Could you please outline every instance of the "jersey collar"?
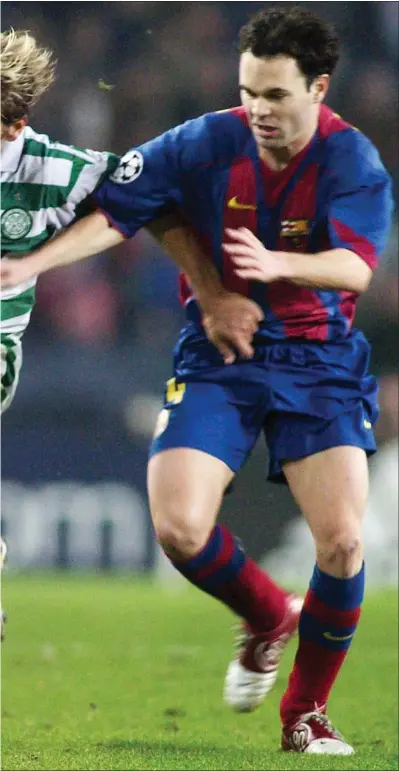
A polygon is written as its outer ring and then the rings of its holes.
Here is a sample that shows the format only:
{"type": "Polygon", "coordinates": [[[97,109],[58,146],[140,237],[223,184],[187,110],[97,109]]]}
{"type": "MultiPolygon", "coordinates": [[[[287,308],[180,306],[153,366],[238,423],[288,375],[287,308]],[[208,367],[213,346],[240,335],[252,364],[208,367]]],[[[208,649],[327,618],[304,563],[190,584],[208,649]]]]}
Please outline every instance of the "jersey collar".
{"type": "Polygon", "coordinates": [[[22,155],[25,138],[25,128],[20,134],[16,140],[12,141],[1,140],[1,172],[15,172],[17,169],[22,155]]]}

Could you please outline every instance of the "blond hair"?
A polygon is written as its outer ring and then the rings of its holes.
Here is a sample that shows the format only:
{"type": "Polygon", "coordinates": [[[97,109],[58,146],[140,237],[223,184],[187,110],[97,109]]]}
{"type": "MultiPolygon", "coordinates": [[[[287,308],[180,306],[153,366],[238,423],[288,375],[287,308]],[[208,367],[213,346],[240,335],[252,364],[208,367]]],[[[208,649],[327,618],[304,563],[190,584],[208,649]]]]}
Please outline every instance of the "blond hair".
{"type": "Polygon", "coordinates": [[[12,28],[8,31],[1,33],[0,63],[1,71],[1,118],[4,123],[10,124],[27,115],[32,107],[53,82],[55,75],[55,64],[52,51],[43,47],[39,47],[34,37],[27,31],[16,31],[12,28]]]}

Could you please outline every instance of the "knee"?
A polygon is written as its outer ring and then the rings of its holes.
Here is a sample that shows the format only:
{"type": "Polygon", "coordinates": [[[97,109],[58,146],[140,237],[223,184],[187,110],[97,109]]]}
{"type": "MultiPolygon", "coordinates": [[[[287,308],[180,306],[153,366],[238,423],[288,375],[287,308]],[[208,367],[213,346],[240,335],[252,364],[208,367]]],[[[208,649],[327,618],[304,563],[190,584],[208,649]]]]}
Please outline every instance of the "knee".
{"type": "Polygon", "coordinates": [[[322,539],[316,544],[317,550],[318,563],[321,569],[330,574],[340,578],[348,578],[356,574],[360,569],[363,559],[363,545],[361,535],[356,529],[352,531],[341,531],[335,532],[328,537],[322,539]]]}
{"type": "Polygon", "coordinates": [[[203,549],[209,538],[209,533],[204,528],[185,522],[165,519],[157,521],[154,525],[157,540],[164,552],[172,559],[191,559],[203,549]]]}

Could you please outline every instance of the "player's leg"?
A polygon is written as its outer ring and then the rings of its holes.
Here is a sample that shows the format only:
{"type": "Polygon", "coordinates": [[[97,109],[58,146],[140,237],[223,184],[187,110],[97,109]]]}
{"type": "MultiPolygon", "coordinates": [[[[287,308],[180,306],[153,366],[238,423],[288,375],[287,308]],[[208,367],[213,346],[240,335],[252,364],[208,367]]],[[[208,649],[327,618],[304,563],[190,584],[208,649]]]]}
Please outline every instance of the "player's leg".
{"type": "MultiPolygon", "coordinates": [[[[148,469],[148,486],[151,512],[158,541],[176,568],[194,585],[223,602],[246,621],[251,644],[243,654],[252,669],[244,669],[245,676],[252,672],[256,681],[255,697],[259,700],[259,689],[265,695],[274,683],[281,651],[276,645],[268,661],[267,648],[286,632],[288,613],[290,626],[297,626],[298,611],[294,621],[288,605],[287,593],[276,584],[245,553],[242,546],[225,527],[215,524],[225,490],[244,461],[255,442],[262,422],[242,419],[243,399],[239,397],[240,408],[235,405],[232,390],[213,383],[191,383],[177,386],[173,382],[167,387],[165,407],[158,421],[148,469]]],[[[237,708],[254,708],[242,703],[245,694],[239,693],[238,683],[229,676],[225,697],[228,702],[231,689],[236,690],[237,708]]]]}
{"type": "Polygon", "coordinates": [[[295,461],[285,463],[283,468],[291,490],[311,529],[316,549],[316,563],[300,619],[298,648],[292,673],[281,703],[281,716],[284,728],[283,745],[287,749],[314,752],[339,753],[348,754],[353,750],[332,727],[325,715],[328,697],[351,644],[359,618],[364,589],[362,522],[368,491],[368,471],[366,454],[363,449],[353,446],[338,446],[295,461]]]}
{"type": "Polygon", "coordinates": [[[368,374],[369,347],[361,334],[355,331],[345,339],[332,345],[316,346],[310,344],[288,345],[281,356],[272,402],[265,427],[270,455],[270,477],[276,479],[282,473],[309,524],[316,546],[316,564],[299,622],[299,644],[293,671],[281,703],[281,716],[284,727],[283,746],[296,751],[345,754],[354,751],[345,741],[336,735],[324,716],[327,699],[348,650],[359,618],[364,589],[362,533],[362,519],[368,491],[368,474],[366,454],[374,452],[376,447],[372,426],[378,416],[376,380],[368,374]]]}
{"type": "MultiPolygon", "coordinates": [[[[1,414],[3,414],[10,406],[15,394],[19,379],[20,370],[22,365],[22,348],[20,340],[16,336],[1,334],[0,353],[1,377],[1,414]]],[[[7,551],[6,543],[1,538],[0,569],[2,571],[7,551]]],[[[4,611],[1,607],[0,610],[1,642],[4,637],[4,627],[6,616],[4,611]]]]}

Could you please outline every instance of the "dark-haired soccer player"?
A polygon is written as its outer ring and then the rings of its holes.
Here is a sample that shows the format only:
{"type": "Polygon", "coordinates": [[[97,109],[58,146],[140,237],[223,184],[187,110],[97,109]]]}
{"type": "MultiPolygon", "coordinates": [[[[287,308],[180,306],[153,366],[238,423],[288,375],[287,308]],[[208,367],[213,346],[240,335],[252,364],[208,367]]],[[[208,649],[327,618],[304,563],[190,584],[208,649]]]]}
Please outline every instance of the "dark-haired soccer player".
{"type": "MultiPolygon", "coordinates": [[[[245,555],[243,549],[226,528],[215,524],[223,494],[249,455],[260,433],[264,432],[270,455],[269,479],[287,482],[309,525],[315,542],[316,563],[299,621],[299,642],[292,673],[281,703],[282,749],[311,753],[351,754],[353,750],[326,717],[326,703],[356,630],[364,589],[362,522],[368,487],[367,455],[376,451],[372,427],[377,417],[376,382],[368,372],[369,347],[363,335],[352,327],[357,296],[366,290],[389,231],[392,205],[390,180],[371,141],[322,104],[338,59],[338,41],[331,28],[309,11],[291,6],[268,9],[252,18],[242,31],[239,82],[243,107],[206,115],[182,125],[130,152],[128,162],[134,161],[135,173],[126,175],[123,163],[94,196],[107,221],[128,238],[166,207],[176,207],[216,268],[225,288],[253,298],[265,314],[253,338],[255,352],[251,359],[238,358],[228,366],[204,333],[205,320],[186,276],[181,287],[188,319],[174,352],[174,378],[167,384],[164,407],[155,431],[148,474],[150,504],[157,537],[174,565],[189,581],[226,604],[245,620],[244,637],[239,657],[228,667],[224,699],[237,710],[250,710],[259,705],[275,679],[281,652],[295,628],[297,608],[289,597],[245,555]]],[[[79,231],[82,240],[108,225],[98,212],[79,231]]],[[[40,269],[41,254],[29,265],[40,269]]],[[[48,267],[51,245],[43,250],[48,267]]],[[[86,240],[81,255],[89,254],[86,240]]]]}

